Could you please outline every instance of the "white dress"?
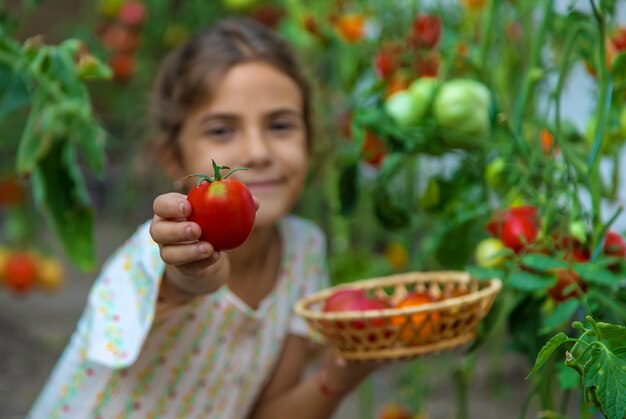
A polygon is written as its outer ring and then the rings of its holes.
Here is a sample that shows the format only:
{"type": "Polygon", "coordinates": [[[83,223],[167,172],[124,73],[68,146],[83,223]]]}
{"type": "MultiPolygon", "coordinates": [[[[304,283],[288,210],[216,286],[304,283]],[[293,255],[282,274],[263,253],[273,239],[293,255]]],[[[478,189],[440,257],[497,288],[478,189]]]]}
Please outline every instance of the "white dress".
{"type": "Polygon", "coordinates": [[[28,415],[32,419],[71,418],[239,418],[247,415],[277,364],[285,338],[289,334],[307,335],[307,327],[303,320],[294,315],[293,306],[296,300],[314,291],[328,286],[324,237],[320,229],[310,222],[294,216],[288,216],[279,222],[283,250],[279,278],[274,288],[262,301],[257,310],[252,310],[225,286],[210,295],[197,298],[158,323],[153,325],[154,310],[164,264],[160,258],[158,245],[150,238],[148,222],[139,227],[135,234],[108,260],[90,293],[88,303],[69,344],[28,415]]]}

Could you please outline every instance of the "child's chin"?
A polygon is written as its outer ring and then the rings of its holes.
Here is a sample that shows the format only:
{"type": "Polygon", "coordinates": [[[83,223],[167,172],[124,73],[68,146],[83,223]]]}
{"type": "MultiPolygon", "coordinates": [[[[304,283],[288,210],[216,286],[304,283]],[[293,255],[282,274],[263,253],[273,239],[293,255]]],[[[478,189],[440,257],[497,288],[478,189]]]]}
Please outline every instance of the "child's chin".
{"type": "Polygon", "coordinates": [[[261,204],[261,206],[256,214],[255,223],[255,228],[263,228],[270,227],[274,225],[289,212],[282,208],[278,208],[271,205],[265,205],[261,204]]]}

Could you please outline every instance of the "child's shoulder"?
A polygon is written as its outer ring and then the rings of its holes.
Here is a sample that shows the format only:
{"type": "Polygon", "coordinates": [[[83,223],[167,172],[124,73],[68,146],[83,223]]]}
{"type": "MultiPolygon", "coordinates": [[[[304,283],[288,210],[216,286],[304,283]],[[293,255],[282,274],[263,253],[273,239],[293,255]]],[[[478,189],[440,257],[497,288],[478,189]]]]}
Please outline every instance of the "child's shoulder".
{"type": "Polygon", "coordinates": [[[286,232],[291,240],[296,240],[297,242],[312,245],[325,246],[326,240],[323,230],[313,221],[293,214],[289,214],[281,220],[280,225],[283,232],[286,232]]]}

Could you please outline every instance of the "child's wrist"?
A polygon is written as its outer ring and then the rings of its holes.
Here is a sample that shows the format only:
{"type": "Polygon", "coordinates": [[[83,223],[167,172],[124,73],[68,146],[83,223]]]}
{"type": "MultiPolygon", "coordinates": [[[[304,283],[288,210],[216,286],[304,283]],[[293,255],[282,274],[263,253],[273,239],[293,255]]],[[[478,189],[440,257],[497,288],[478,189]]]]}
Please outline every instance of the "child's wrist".
{"type": "Polygon", "coordinates": [[[314,378],[318,391],[324,396],[329,399],[342,398],[353,390],[359,382],[351,383],[341,382],[344,380],[338,380],[330,375],[328,370],[324,367],[321,367],[315,374],[314,378]]]}

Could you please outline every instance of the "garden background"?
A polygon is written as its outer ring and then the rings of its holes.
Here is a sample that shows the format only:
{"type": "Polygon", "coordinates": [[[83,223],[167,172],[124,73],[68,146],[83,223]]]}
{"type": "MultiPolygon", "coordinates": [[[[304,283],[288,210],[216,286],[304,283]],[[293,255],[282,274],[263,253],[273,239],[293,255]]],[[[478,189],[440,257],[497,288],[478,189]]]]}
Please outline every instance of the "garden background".
{"type": "Polygon", "coordinates": [[[23,249],[37,254],[38,284],[5,285],[0,291],[0,418],[22,418],[74,329],[99,266],[150,215],[153,197],[172,188],[162,175],[155,173],[147,111],[149,88],[163,54],[221,15],[248,15],[273,27],[293,43],[314,80],[318,137],[314,152],[321,162],[312,167],[308,191],[296,211],[319,222],[328,235],[331,272],[336,283],[413,270],[468,269],[478,277],[500,276],[506,285],[478,347],[470,352],[459,351],[388,368],[367,382],[343,404],[336,418],[376,417],[391,404],[404,406],[419,418],[502,418],[521,411],[530,402],[528,417],[547,410],[555,417],[592,417],[591,403],[584,403],[580,383],[558,361],[547,362],[542,376],[525,380],[542,345],[558,331],[573,332],[569,325],[589,313],[599,320],[621,325],[626,321],[625,247],[613,251],[606,240],[608,230],[624,235],[626,218],[620,211],[626,199],[626,119],[625,102],[626,58],[626,3],[617,1],[518,0],[382,1],[319,0],[312,4],[290,0],[146,1],[103,0],[92,4],[73,0],[0,2],[2,21],[0,124],[3,134],[0,149],[0,259],[23,249]],[[503,210],[533,207],[531,231],[521,243],[510,243],[498,228],[487,232],[488,221],[504,222],[503,210]],[[46,137],[56,144],[75,143],[82,153],[64,167],[51,167],[33,140],[46,137]],[[59,187],[86,191],[69,196],[85,208],[94,208],[93,219],[79,210],[75,229],[64,226],[53,192],[59,187]],[[77,60],[66,67],[36,66],[34,58],[43,45],[59,46],[58,57],[70,51],[77,60]],[[58,80],[62,97],[79,98],[74,104],[39,93],[48,80],[58,80]],[[582,280],[564,291],[553,288],[572,272],[582,280]],[[57,185],[42,182],[48,195],[33,193],[42,178],[38,173],[60,179],[57,185]],[[28,120],[61,122],[34,131],[28,120]],[[84,113],[66,110],[86,102],[94,106],[84,113]],[[478,256],[479,245],[491,237],[491,247],[478,256]],[[415,96],[428,106],[415,110],[415,96]]]}

